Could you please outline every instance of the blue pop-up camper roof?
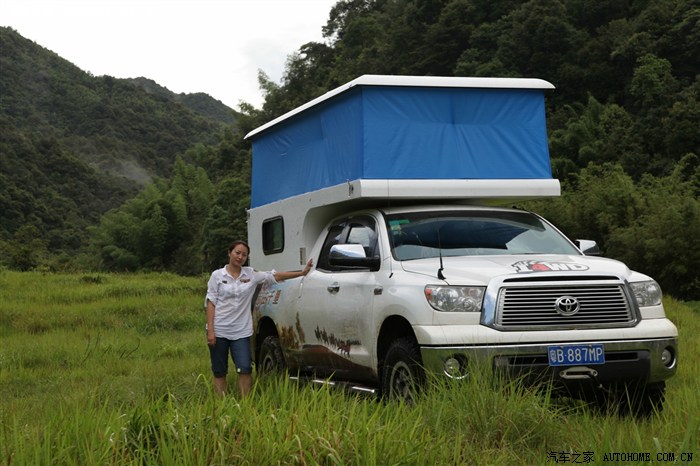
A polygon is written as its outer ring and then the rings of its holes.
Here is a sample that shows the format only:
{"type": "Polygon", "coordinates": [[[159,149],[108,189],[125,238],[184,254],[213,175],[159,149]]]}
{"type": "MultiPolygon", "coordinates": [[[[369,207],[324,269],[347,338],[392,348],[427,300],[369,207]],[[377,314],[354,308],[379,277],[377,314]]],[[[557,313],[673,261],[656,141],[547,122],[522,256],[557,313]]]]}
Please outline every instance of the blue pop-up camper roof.
{"type": "Polygon", "coordinates": [[[250,132],[246,137],[252,140],[253,154],[251,207],[257,207],[294,196],[360,179],[421,180],[431,179],[444,180],[535,180],[552,178],[547,139],[544,103],[544,91],[555,87],[540,79],[391,76],[364,75],[250,132]]]}

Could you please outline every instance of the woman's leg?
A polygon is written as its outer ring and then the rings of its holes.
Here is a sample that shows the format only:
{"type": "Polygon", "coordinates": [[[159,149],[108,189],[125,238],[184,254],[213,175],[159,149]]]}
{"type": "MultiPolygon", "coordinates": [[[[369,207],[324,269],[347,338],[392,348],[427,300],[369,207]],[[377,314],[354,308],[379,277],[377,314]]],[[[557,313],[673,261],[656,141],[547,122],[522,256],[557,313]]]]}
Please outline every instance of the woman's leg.
{"type": "Polygon", "coordinates": [[[215,393],[220,396],[223,396],[227,391],[227,383],[226,376],[220,377],[214,376],[213,379],[215,393]]]}
{"type": "Polygon", "coordinates": [[[235,365],[238,377],[238,385],[242,397],[248,396],[252,388],[252,370],[250,342],[250,337],[247,337],[231,341],[231,355],[235,365]]]}
{"type": "Polygon", "coordinates": [[[249,374],[238,373],[238,384],[241,395],[243,397],[247,396],[250,392],[252,388],[252,374],[248,373],[249,374]]]}
{"type": "Polygon", "coordinates": [[[211,366],[213,374],[213,384],[215,393],[220,396],[224,395],[227,391],[227,380],[226,380],[228,369],[228,356],[230,345],[230,341],[224,338],[217,337],[216,342],[214,346],[209,346],[211,361],[211,366]]]}

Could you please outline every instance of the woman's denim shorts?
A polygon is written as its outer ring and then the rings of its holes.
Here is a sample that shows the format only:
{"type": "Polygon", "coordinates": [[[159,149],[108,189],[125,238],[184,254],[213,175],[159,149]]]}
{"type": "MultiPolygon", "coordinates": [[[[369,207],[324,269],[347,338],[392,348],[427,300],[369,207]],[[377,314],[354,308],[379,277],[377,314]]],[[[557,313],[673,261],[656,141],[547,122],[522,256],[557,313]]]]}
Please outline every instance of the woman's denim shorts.
{"type": "Polygon", "coordinates": [[[216,342],[214,346],[209,346],[212,371],[215,377],[225,377],[228,372],[228,354],[230,353],[238,374],[252,374],[252,369],[250,343],[250,337],[240,338],[242,339],[231,340],[224,338],[216,337],[216,342]]]}

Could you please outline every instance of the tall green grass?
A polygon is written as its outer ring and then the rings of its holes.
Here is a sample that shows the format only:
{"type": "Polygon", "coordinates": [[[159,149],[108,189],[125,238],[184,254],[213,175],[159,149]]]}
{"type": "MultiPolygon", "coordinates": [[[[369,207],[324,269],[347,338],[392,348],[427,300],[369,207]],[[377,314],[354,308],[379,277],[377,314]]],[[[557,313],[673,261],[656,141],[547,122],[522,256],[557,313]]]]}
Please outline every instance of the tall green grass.
{"type": "Polygon", "coordinates": [[[619,452],[648,452],[656,465],[656,453],[694,453],[694,463],[700,462],[699,440],[700,414],[698,387],[700,372],[700,303],[683,303],[666,298],[667,312],[681,330],[681,357],[678,375],[669,381],[665,411],[646,420],[597,413],[574,401],[551,398],[547,391],[537,391],[494,379],[493,375],[477,368],[466,381],[431,380],[425,393],[414,405],[386,402],[278,377],[257,378],[252,397],[240,400],[235,394],[219,399],[212,394],[202,306],[206,277],[186,278],[165,274],[131,275],[64,275],[0,272],[0,464],[17,465],[157,464],[168,465],[281,464],[410,464],[555,464],[554,458],[583,461],[583,452],[592,453],[593,464],[606,464],[604,454],[619,452]]]}

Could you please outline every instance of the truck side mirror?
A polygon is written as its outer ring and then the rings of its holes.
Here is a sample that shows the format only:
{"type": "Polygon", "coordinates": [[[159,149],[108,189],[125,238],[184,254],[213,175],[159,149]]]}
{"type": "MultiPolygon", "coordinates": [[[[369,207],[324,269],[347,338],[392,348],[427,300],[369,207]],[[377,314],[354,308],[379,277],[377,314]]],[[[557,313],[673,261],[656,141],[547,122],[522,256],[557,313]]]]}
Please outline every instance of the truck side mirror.
{"type": "Polygon", "coordinates": [[[358,268],[374,270],[378,270],[380,265],[380,259],[378,256],[372,257],[367,257],[366,252],[363,246],[359,244],[336,244],[331,247],[328,260],[330,265],[337,267],[358,268]]]}
{"type": "Polygon", "coordinates": [[[580,251],[585,255],[592,256],[600,256],[600,249],[597,244],[596,241],[592,240],[581,239],[577,239],[575,242],[580,251]]]}

